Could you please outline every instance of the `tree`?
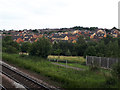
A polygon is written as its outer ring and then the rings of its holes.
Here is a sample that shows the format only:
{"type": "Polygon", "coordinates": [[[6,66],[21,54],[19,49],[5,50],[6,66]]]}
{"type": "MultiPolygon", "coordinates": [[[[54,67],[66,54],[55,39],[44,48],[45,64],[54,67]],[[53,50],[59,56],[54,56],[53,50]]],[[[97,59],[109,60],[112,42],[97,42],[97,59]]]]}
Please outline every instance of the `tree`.
{"type": "Polygon", "coordinates": [[[112,75],[116,78],[120,80],[120,63],[117,63],[113,65],[112,70],[112,75]]]}
{"type": "Polygon", "coordinates": [[[111,40],[112,42],[113,37],[111,35],[107,35],[107,36],[108,37],[104,38],[103,39],[106,46],[111,40]]]}
{"type": "Polygon", "coordinates": [[[85,51],[87,47],[87,44],[85,43],[83,44],[77,44],[76,47],[76,51],[78,56],[83,56],[85,51]]]}
{"type": "Polygon", "coordinates": [[[48,58],[46,57],[50,54],[51,50],[51,45],[49,41],[47,40],[49,39],[45,39],[44,37],[42,38],[41,38],[36,42],[33,43],[30,48],[31,48],[30,51],[30,55],[35,56],[43,57],[44,58],[48,58]]]}
{"type": "Polygon", "coordinates": [[[69,49],[65,52],[66,57],[67,56],[71,56],[71,53],[69,49]]]}
{"type": "Polygon", "coordinates": [[[5,50],[6,53],[11,53],[9,54],[13,53],[11,54],[15,53],[18,53],[18,50],[16,48],[9,45],[5,50]]]}
{"type": "Polygon", "coordinates": [[[23,42],[21,45],[21,51],[27,53],[29,51],[31,44],[28,42],[23,42]]]}
{"type": "Polygon", "coordinates": [[[96,54],[96,50],[94,46],[89,46],[86,50],[84,54],[84,57],[86,57],[86,55],[91,56],[95,56],[96,54]]]}
{"type": "Polygon", "coordinates": [[[113,43],[114,48],[113,49],[113,57],[118,57],[119,55],[119,51],[118,40],[115,40],[113,43]]]}
{"type": "Polygon", "coordinates": [[[84,37],[83,36],[79,36],[77,43],[78,44],[84,44],[85,42],[84,37]]]}
{"type": "Polygon", "coordinates": [[[12,40],[11,36],[7,36],[3,38],[2,43],[3,50],[2,51],[10,53],[11,50],[11,53],[18,53],[20,49],[20,47],[18,43],[12,40]],[[12,51],[12,49],[13,49],[13,50],[12,51]]]}
{"type": "Polygon", "coordinates": [[[115,27],[111,28],[114,29],[118,29],[115,27]]]}
{"type": "Polygon", "coordinates": [[[61,49],[56,49],[54,52],[57,56],[58,54],[58,58],[60,58],[60,55],[62,51],[61,49]]]}
{"type": "Polygon", "coordinates": [[[3,38],[2,37],[3,41],[8,42],[8,41],[12,41],[12,37],[11,36],[7,36],[3,38]]]}
{"type": "Polygon", "coordinates": [[[97,44],[95,48],[96,48],[96,55],[102,57],[106,56],[105,55],[106,47],[103,40],[102,42],[101,40],[101,42],[97,44]]]}

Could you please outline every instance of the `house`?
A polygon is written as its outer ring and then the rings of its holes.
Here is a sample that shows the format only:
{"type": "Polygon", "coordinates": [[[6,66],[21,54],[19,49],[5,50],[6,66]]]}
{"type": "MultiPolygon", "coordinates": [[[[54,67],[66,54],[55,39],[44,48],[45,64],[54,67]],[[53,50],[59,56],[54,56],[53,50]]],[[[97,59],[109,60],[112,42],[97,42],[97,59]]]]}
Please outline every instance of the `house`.
{"type": "Polygon", "coordinates": [[[68,36],[69,41],[70,40],[74,40],[78,38],[79,37],[73,36],[68,36]]]}
{"type": "Polygon", "coordinates": [[[19,38],[15,41],[18,43],[25,42],[20,38],[19,38]]]}
{"type": "Polygon", "coordinates": [[[60,35],[56,34],[52,37],[52,40],[68,40],[69,39],[68,36],[64,35],[60,35]]]}
{"type": "Polygon", "coordinates": [[[115,29],[114,28],[111,32],[111,35],[115,38],[117,38],[119,33],[119,31],[115,29]]]}
{"type": "Polygon", "coordinates": [[[72,43],[76,43],[77,41],[76,40],[72,40],[72,43]]]}
{"type": "Polygon", "coordinates": [[[79,33],[80,31],[79,30],[75,30],[74,32],[73,30],[73,34],[79,33]]]}
{"type": "Polygon", "coordinates": [[[95,40],[101,39],[105,37],[106,37],[106,31],[100,30],[98,30],[98,31],[90,36],[91,39],[97,39],[95,40]]]}

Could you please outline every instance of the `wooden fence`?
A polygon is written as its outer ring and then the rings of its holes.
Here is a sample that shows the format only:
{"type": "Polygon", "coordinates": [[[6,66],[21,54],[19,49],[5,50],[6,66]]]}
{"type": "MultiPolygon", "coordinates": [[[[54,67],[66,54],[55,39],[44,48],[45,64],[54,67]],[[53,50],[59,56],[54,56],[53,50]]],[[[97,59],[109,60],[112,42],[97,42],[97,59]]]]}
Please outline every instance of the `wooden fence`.
{"type": "Polygon", "coordinates": [[[120,63],[120,59],[116,58],[110,58],[102,57],[90,56],[86,56],[86,65],[92,65],[90,64],[101,66],[99,67],[108,68],[112,68],[112,66],[116,63],[120,63]]]}

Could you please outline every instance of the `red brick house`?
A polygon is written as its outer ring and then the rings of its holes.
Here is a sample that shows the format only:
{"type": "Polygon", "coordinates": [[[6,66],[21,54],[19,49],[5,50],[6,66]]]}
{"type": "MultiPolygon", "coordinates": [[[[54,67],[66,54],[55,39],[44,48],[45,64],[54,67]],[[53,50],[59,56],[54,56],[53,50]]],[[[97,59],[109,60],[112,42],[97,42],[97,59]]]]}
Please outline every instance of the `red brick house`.
{"type": "Polygon", "coordinates": [[[20,38],[19,38],[15,41],[18,43],[25,42],[20,38]]]}

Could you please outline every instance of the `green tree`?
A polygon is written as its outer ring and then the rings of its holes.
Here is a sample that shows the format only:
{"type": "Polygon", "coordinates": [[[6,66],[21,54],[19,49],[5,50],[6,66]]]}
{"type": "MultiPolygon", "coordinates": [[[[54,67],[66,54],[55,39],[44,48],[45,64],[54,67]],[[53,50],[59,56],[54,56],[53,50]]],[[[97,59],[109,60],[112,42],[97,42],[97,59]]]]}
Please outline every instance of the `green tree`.
{"type": "Polygon", "coordinates": [[[104,38],[103,39],[106,46],[111,40],[112,42],[113,38],[111,35],[107,35],[107,36],[108,37],[104,38]]]}
{"type": "Polygon", "coordinates": [[[118,41],[117,40],[113,42],[111,41],[109,42],[106,48],[107,49],[106,52],[106,56],[109,57],[118,57],[119,55],[119,50],[118,41]]]}
{"type": "Polygon", "coordinates": [[[13,53],[11,54],[18,53],[18,50],[16,48],[9,45],[6,49],[5,47],[5,52],[7,53],[11,53],[9,54],[13,53]]]}
{"type": "Polygon", "coordinates": [[[29,50],[31,45],[29,42],[23,42],[21,45],[21,50],[22,52],[26,52],[26,54],[29,50]]]}
{"type": "Polygon", "coordinates": [[[43,37],[44,38],[41,38],[36,42],[33,43],[30,48],[31,48],[30,51],[30,55],[37,56],[45,58],[48,58],[46,57],[50,54],[51,50],[51,45],[49,41],[43,37]]]}
{"type": "Polygon", "coordinates": [[[102,42],[101,40],[101,42],[97,44],[95,48],[96,48],[96,55],[102,57],[106,56],[105,55],[106,47],[103,40],[102,42]]]}
{"type": "Polygon", "coordinates": [[[79,36],[78,40],[75,46],[76,50],[78,56],[83,56],[85,51],[87,47],[87,45],[83,36],[79,36]]]}
{"type": "Polygon", "coordinates": [[[12,40],[11,36],[7,36],[2,39],[2,44],[3,50],[2,51],[10,53],[10,50],[12,52],[11,53],[15,53],[19,52],[20,48],[20,45],[16,42],[12,40]],[[16,51],[12,51],[11,49],[15,50],[16,51]]]}
{"type": "Polygon", "coordinates": [[[96,50],[94,46],[89,46],[86,50],[84,54],[84,57],[86,57],[86,55],[91,56],[96,56],[96,50]]]}
{"type": "Polygon", "coordinates": [[[79,36],[78,41],[77,39],[77,44],[84,44],[85,42],[85,40],[83,36],[79,36]]]}

